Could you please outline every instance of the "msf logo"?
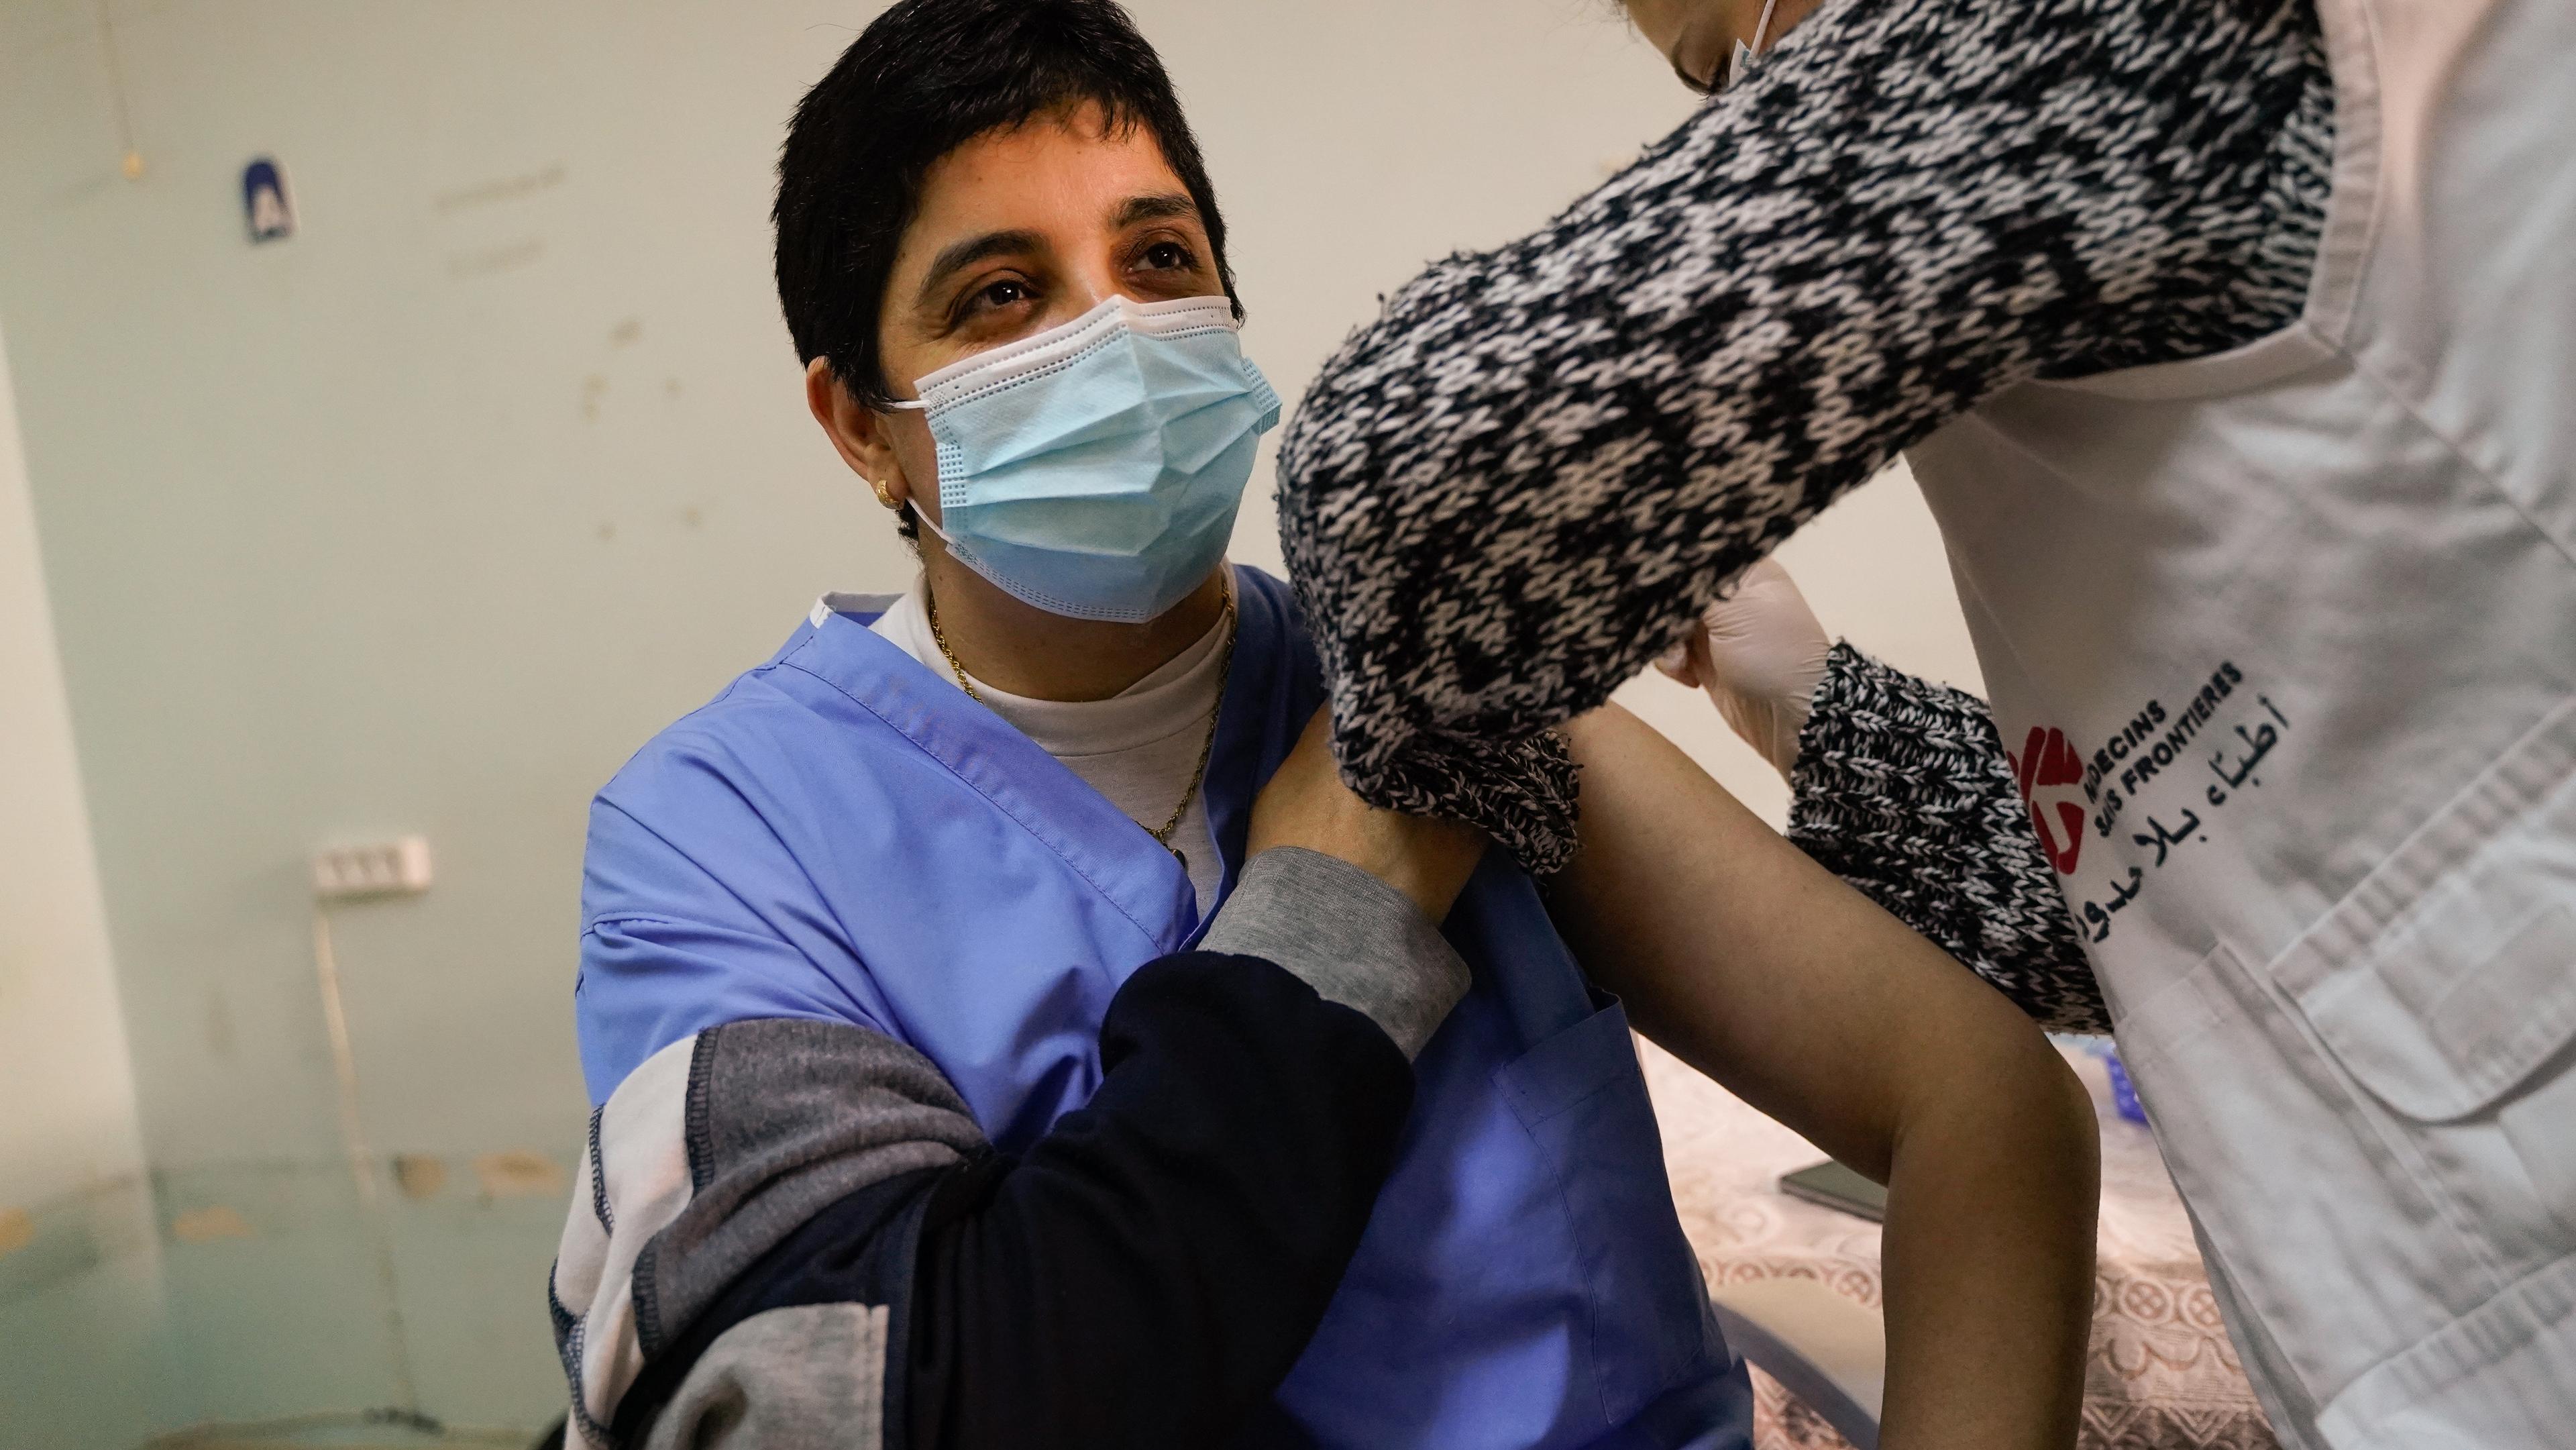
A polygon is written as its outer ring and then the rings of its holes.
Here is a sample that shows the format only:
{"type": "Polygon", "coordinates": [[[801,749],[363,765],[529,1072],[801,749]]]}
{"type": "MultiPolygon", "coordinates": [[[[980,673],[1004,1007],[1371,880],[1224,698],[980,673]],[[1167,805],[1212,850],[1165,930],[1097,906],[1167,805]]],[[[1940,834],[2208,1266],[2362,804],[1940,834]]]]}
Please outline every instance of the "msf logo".
{"type": "Polygon", "coordinates": [[[2058,873],[2071,876],[2078,867],[2088,812],[2081,799],[2084,763],[2061,729],[2033,727],[2021,754],[2006,753],[2038,838],[2058,873]]]}

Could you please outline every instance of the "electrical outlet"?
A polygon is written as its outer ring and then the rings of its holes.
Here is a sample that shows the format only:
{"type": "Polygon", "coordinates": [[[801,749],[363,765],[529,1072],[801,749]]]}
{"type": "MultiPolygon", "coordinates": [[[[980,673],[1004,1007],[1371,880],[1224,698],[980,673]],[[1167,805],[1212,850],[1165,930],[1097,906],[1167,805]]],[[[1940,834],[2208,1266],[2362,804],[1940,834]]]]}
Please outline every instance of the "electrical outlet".
{"type": "Polygon", "coordinates": [[[415,895],[426,891],[432,883],[431,857],[427,838],[413,834],[393,841],[327,849],[316,853],[312,862],[313,886],[317,898],[325,902],[397,895],[415,895]]]}

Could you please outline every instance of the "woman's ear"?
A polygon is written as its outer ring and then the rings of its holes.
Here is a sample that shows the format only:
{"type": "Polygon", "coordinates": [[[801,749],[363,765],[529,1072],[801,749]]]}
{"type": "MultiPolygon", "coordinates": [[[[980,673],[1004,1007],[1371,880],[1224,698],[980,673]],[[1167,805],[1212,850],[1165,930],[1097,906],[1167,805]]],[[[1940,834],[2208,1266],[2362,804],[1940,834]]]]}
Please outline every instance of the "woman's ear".
{"type": "Polygon", "coordinates": [[[827,358],[817,357],[809,364],[805,380],[809,409],[847,465],[873,488],[879,502],[890,510],[899,512],[911,496],[911,484],[902,463],[890,428],[894,418],[857,400],[835,375],[827,358]]]}

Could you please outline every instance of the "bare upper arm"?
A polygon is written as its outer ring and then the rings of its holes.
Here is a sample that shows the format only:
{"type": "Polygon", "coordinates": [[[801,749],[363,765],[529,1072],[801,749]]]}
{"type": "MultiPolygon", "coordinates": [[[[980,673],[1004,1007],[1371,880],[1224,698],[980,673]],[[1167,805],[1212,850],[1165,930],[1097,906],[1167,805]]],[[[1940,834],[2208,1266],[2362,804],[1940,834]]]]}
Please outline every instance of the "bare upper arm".
{"type": "Polygon", "coordinates": [[[1583,770],[1581,852],[1552,889],[1555,916],[1588,972],[1626,1000],[1633,1021],[1647,1036],[1848,1164],[1884,1179],[1911,1101],[1976,1082],[1982,1064],[2047,1046],[2021,1014],[1958,963],[1820,867],[1746,809],[1675,746],[1623,709],[1612,705],[1570,724],[1566,731],[1583,770]]]}

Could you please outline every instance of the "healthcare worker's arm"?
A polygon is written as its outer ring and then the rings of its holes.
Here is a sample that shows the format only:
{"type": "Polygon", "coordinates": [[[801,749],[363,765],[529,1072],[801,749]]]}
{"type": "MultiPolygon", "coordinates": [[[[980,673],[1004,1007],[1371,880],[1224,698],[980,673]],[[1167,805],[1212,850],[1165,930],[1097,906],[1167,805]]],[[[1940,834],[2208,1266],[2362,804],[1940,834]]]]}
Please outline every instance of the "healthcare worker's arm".
{"type": "MultiPolygon", "coordinates": [[[[1344,345],[1306,391],[1278,452],[1278,514],[1284,555],[1328,666],[1341,761],[1368,800],[1478,822],[1526,865],[1551,873],[1577,844],[1572,783],[1539,732],[1610,699],[1715,591],[1893,458],[1986,402],[2027,383],[2213,356],[2292,326],[2307,304],[2330,187],[2335,92],[2310,0],[2010,0],[1848,0],[1820,7],[1745,77],[1614,178],[1523,240],[1437,262],[1344,345]]],[[[1984,528],[2011,528],[1998,499],[1984,528]]]]}
{"type": "Polygon", "coordinates": [[[915,1450],[1219,1443],[1259,1413],[1322,1317],[1393,1160],[1413,1091],[1409,1061],[1467,987],[1467,971],[1436,928],[1482,853],[1471,832],[1371,811],[1341,789],[1317,731],[1274,780],[1254,813],[1255,856],[1200,950],[1146,964],[1118,990],[1102,1025],[1102,1084],[1022,1155],[998,1154],[930,1059],[892,1037],[849,1022],[789,1018],[730,1022],[668,1047],[630,1074],[601,1109],[552,1281],[557,1337],[573,1382],[575,1427],[589,1444],[773,1450],[897,1444],[915,1450]]]}
{"type": "Polygon", "coordinates": [[[1831,637],[1779,562],[1765,559],[1703,611],[1698,627],[1657,665],[1673,678],[1704,689],[1729,725],[1789,781],[1793,794],[1787,837],[1806,853],[1976,972],[2047,1029],[2101,1033],[2110,1031],[2106,1003],[2060,892],[2058,872],[2036,834],[2015,771],[2029,761],[2008,755],[1986,703],[1971,694],[1896,670],[1831,637]]]}
{"type": "Polygon", "coordinates": [[[2036,1450],[2073,1444],[2090,1316],[2098,1182],[2098,1135],[2089,1098],[2036,1027],[1957,964],[1771,832],[1669,742],[1623,710],[1610,706],[1566,727],[1582,778],[1583,846],[1552,892],[1553,911],[1580,958],[1651,1039],[1890,1190],[1884,1249],[1888,1350],[1883,1450],[2036,1450]]]}

